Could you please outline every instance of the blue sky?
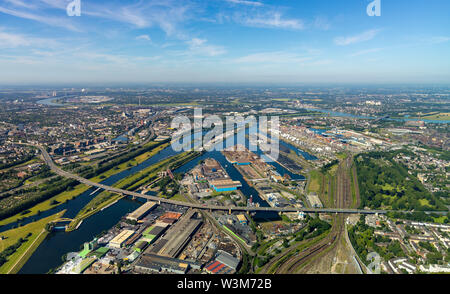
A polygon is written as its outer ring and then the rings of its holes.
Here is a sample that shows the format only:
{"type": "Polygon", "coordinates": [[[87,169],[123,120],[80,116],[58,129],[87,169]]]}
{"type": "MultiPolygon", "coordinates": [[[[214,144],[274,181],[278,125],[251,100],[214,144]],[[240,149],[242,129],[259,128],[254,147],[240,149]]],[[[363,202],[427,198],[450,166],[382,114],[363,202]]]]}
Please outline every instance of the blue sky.
{"type": "Polygon", "coordinates": [[[149,83],[269,83],[273,84],[308,83],[362,83],[366,84],[391,83],[450,84],[450,0],[381,0],[381,16],[369,17],[365,9],[372,0],[293,0],[289,1],[249,0],[81,0],[81,16],[67,16],[66,7],[73,0],[0,0],[0,84],[10,84],[149,83]]]}

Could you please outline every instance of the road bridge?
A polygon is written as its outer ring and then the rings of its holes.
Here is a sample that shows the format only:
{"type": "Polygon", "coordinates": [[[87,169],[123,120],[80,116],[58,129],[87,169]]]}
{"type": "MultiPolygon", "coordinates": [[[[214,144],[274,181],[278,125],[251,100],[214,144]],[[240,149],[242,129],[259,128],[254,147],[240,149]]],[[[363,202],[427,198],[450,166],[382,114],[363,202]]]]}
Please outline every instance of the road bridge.
{"type": "Polygon", "coordinates": [[[215,211],[238,212],[293,212],[316,213],[332,213],[355,214],[384,214],[388,212],[385,210],[369,210],[353,209],[331,208],[307,208],[285,207],[260,207],[218,206],[186,202],[162,198],[126,190],[94,182],[74,174],[64,171],[55,164],[50,156],[43,146],[39,145],[32,145],[39,148],[47,165],[49,166],[52,171],[61,176],[73,179],[88,186],[100,188],[110,192],[121,194],[137,198],[145,199],[149,201],[154,201],[158,203],[165,203],[192,208],[203,210],[215,211]]]}

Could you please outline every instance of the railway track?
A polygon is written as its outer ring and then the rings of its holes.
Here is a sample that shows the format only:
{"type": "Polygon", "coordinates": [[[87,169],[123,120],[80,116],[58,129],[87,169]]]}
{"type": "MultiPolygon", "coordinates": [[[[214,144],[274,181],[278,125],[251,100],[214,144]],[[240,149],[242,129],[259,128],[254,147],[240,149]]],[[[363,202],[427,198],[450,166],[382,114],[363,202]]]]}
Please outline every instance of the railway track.
{"type": "Polygon", "coordinates": [[[323,239],[318,242],[312,246],[306,248],[300,252],[294,257],[289,259],[278,268],[275,272],[277,274],[295,274],[298,269],[303,265],[328,248],[334,244],[339,238],[342,233],[342,224],[343,216],[336,216],[334,222],[333,226],[330,233],[323,239]]]}
{"type": "MultiPolygon", "coordinates": [[[[342,237],[345,229],[344,223],[345,219],[345,215],[341,214],[339,215],[335,214],[333,224],[331,230],[326,237],[315,244],[304,249],[296,255],[288,259],[279,266],[275,271],[275,273],[290,274],[295,274],[299,269],[304,267],[308,263],[316,257],[328,249],[333,248],[342,237]]],[[[350,176],[348,172],[352,165],[352,158],[348,157],[340,163],[336,172],[336,177],[334,195],[334,204],[336,208],[346,208],[350,207],[352,203],[351,192],[351,183],[350,176]]],[[[298,246],[292,249],[297,250],[298,246]]],[[[286,256],[287,253],[282,256],[286,256]]]]}

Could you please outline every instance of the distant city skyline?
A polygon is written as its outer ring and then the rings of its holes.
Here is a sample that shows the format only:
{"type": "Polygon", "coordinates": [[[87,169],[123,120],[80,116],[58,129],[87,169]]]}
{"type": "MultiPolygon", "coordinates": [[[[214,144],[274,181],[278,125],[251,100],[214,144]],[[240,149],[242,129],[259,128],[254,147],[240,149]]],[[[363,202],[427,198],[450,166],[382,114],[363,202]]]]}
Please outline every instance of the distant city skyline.
{"type": "Polygon", "coordinates": [[[81,16],[67,16],[66,7],[73,0],[0,0],[0,85],[54,85],[99,84],[114,85],[163,83],[276,84],[340,84],[450,84],[450,20],[448,16],[450,2],[446,0],[421,1],[417,0],[381,1],[381,16],[368,16],[366,10],[369,0],[334,1],[330,0],[311,1],[221,0],[198,1],[152,0],[144,1],[122,0],[81,0],[81,16]]]}

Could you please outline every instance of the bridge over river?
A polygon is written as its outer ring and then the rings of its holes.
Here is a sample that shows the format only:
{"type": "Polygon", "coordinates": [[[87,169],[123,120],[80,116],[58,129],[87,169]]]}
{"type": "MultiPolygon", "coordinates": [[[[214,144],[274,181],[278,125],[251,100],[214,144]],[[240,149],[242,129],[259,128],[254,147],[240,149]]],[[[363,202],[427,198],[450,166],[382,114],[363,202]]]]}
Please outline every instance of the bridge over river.
{"type": "Polygon", "coordinates": [[[46,163],[51,169],[52,171],[61,176],[75,180],[86,185],[103,189],[107,191],[129,196],[139,198],[145,199],[149,201],[154,201],[160,204],[165,203],[192,208],[203,210],[216,211],[227,211],[230,213],[234,211],[245,212],[294,212],[317,213],[332,213],[355,214],[384,214],[388,212],[385,210],[372,210],[350,209],[328,208],[307,208],[285,207],[250,207],[228,206],[217,206],[172,200],[125,190],[95,182],[89,180],[72,173],[67,172],[56,166],[52,159],[44,147],[37,145],[33,145],[40,149],[46,163]]]}

